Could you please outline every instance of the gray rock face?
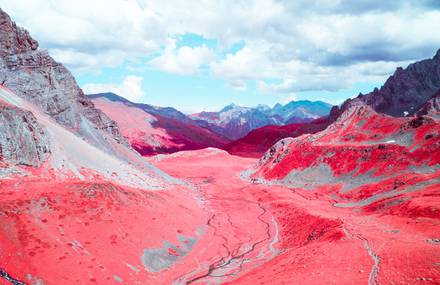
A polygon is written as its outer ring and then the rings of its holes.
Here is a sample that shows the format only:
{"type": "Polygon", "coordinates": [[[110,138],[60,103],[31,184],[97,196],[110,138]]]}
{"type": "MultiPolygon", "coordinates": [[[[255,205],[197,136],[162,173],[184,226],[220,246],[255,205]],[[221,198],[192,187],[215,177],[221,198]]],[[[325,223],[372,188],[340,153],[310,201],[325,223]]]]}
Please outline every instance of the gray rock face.
{"type": "Polygon", "coordinates": [[[439,108],[440,76],[440,50],[438,50],[435,56],[431,59],[422,60],[409,65],[406,69],[398,68],[394,74],[388,78],[384,85],[380,89],[376,88],[370,94],[359,94],[355,99],[348,99],[340,106],[334,106],[330,112],[329,119],[329,123],[333,122],[343,113],[354,105],[363,103],[380,113],[382,113],[397,117],[401,117],[407,115],[422,115],[427,113],[429,108],[433,113],[435,108],[439,108]]]}
{"type": "Polygon", "coordinates": [[[440,118],[440,89],[435,95],[422,106],[416,114],[420,116],[423,115],[427,115],[436,118],[440,118]]]}
{"type": "Polygon", "coordinates": [[[27,31],[19,27],[17,27],[15,23],[10,20],[9,16],[0,9],[0,47],[0,56],[3,57],[9,55],[20,54],[29,51],[36,50],[38,47],[38,43],[31,37],[27,31]]]}
{"type": "Polygon", "coordinates": [[[412,115],[436,93],[440,88],[440,49],[433,58],[420,61],[409,65],[406,69],[398,68],[392,76],[390,76],[383,86],[379,89],[376,88],[373,92],[365,95],[361,94],[357,97],[378,112],[398,117],[407,114],[412,115]]]}
{"type": "Polygon", "coordinates": [[[35,117],[30,111],[26,111],[12,106],[0,106],[0,157],[10,163],[15,164],[33,166],[40,166],[48,157],[50,153],[49,137],[42,126],[37,121],[35,117]]]}
{"type": "Polygon", "coordinates": [[[260,166],[264,165],[273,160],[273,163],[277,163],[281,161],[285,156],[289,154],[289,148],[290,144],[294,141],[294,138],[289,137],[280,140],[271,147],[260,159],[258,163],[260,166]]]}
{"type": "Polygon", "coordinates": [[[24,29],[17,27],[7,14],[0,9],[0,83],[7,87],[19,96],[35,104],[62,125],[81,134],[81,126],[84,119],[88,120],[96,129],[102,130],[110,134],[119,142],[128,145],[120,134],[116,123],[109,118],[102,112],[94,107],[93,103],[85,96],[72,75],[63,65],[51,58],[47,52],[38,49],[38,43],[24,29]]]}

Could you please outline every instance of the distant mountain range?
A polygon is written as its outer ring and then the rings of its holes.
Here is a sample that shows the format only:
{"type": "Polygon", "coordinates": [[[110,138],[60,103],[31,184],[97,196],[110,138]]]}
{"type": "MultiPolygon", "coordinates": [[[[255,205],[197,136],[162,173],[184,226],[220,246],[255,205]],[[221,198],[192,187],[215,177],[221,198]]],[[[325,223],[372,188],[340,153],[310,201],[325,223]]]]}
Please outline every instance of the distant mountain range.
{"type": "Polygon", "coordinates": [[[285,105],[277,104],[272,108],[266,105],[259,105],[255,108],[238,106],[234,104],[228,105],[218,112],[201,112],[196,114],[192,114],[190,118],[203,121],[216,126],[220,129],[221,134],[233,140],[239,139],[247,134],[251,131],[258,128],[270,125],[282,125],[303,122],[308,122],[323,116],[327,116],[331,109],[331,105],[321,101],[313,101],[303,100],[301,101],[292,101],[285,105]]]}
{"type": "MultiPolygon", "coordinates": [[[[171,107],[161,107],[140,103],[134,103],[114,93],[101,93],[88,95],[92,100],[103,97],[110,101],[123,103],[127,106],[141,109],[145,112],[165,118],[175,120],[193,127],[195,126],[203,128],[215,133],[224,139],[231,140],[235,140],[244,136],[253,130],[264,126],[273,125],[284,125],[294,123],[301,123],[313,121],[315,119],[328,115],[332,107],[330,104],[320,101],[310,101],[306,100],[298,101],[292,101],[284,105],[277,104],[272,108],[266,105],[259,105],[256,107],[244,107],[233,104],[228,105],[218,112],[202,112],[195,114],[187,115],[171,107]]],[[[219,147],[219,143],[210,146],[219,147]]]]}

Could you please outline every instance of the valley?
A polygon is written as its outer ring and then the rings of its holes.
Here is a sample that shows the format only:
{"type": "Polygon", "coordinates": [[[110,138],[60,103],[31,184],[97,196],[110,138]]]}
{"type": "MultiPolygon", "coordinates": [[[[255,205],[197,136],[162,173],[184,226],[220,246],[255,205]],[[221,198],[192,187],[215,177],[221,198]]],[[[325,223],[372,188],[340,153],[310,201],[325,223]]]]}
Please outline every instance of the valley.
{"type": "Polygon", "coordinates": [[[240,284],[270,284],[299,283],[305,279],[314,284],[386,284],[391,281],[403,284],[416,284],[424,280],[434,284],[438,281],[438,243],[436,237],[440,226],[436,221],[438,217],[438,185],[428,187],[421,192],[400,194],[400,200],[411,198],[411,203],[402,208],[397,202],[381,208],[369,206],[336,207],[335,202],[328,194],[332,190],[323,188],[313,191],[250,183],[242,178],[243,172],[256,163],[254,159],[235,157],[214,148],[150,157],[151,163],[183,181],[184,185],[163,191],[144,192],[103,182],[87,183],[76,181],[60,184],[47,181],[12,181],[2,184],[3,233],[9,232],[2,244],[8,244],[7,272],[13,276],[32,276],[31,280],[52,280],[43,284],[84,282],[88,283],[167,284],[240,284]],[[32,196],[23,197],[23,192],[12,191],[18,188],[31,191],[32,196]],[[19,233],[20,240],[14,240],[13,232],[19,233]]]}

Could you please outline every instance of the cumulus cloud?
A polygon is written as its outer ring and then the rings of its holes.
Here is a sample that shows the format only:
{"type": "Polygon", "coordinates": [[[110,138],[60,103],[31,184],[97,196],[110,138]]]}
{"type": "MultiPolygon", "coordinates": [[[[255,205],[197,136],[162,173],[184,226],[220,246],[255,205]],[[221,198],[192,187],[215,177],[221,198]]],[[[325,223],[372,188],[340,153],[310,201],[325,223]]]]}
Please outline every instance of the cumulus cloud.
{"type": "Polygon", "coordinates": [[[213,60],[215,56],[213,51],[212,51],[205,45],[194,47],[185,46],[177,48],[175,39],[170,39],[168,44],[163,52],[164,53],[150,61],[151,65],[155,67],[160,70],[166,71],[171,73],[182,74],[193,74],[197,73],[202,66],[213,60]]]}
{"type": "Polygon", "coordinates": [[[398,66],[413,61],[432,56],[440,46],[440,33],[434,32],[440,29],[440,3],[435,0],[409,0],[393,1],[371,0],[360,1],[344,0],[248,0],[192,1],[163,0],[159,1],[135,0],[97,0],[93,1],[47,0],[0,0],[1,7],[26,28],[58,59],[76,70],[87,71],[109,66],[116,66],[125,61],[143,56],[155,56],[148,64],[157,69],[178,74],[195,74],[203,67],[208,67],[214,77],[225,79],[231,87],[244,89],[247,80],[259,81],[259,88],[268,92],[287,93],[308,90],[321,90],[334,91],[356,82],[382,79],[398,66]],[[175,40],[186,34],[195,34],[219,43],[214,49],[201,44],[194,46],[181,45],[175,40]],[[241,50],[229,49],[236,43],[244,44],[241,50]],[[274,79],[280,84],[269,83],[274,79]]]}
{"type": "Polygon", "coordinates": [[[266,52],[256,46],[254,47],[245,46],[234,54],[227,54],[225,58],[221,60],[211,63],[211,71],[217,76],[231,80],[244,80],[255,79],[259,77],[263,77],[270,76],[272,72],[271,70],[271,63],[264,54],[266,52]]]}
{"type": "Polygon", "coordinates": [[[231,80],[233,81],[229,81],[229,86],[234,89],[238,91],[243,91],[247,90],[247,85],[246,81],[242,80],[231,80]]]}
{"type": "Polygon", "coordinates": [[[82,87],[83,91],[87,94],[94,94],[108,92],[112,92],[125,98],[131,101],[138,102],[144,95],[142,88],[142,84],[143,78],[138,76],[133,75],[129,75],[125,77],[122,83],[118,85],[114,84],[87,84],[82,87]]]}
{"type": "Polygon", "coordinates": [[[160,18],[152,11],[147,9],[135,0],[96,0],[92,1],[82,0],[59,0],[55,1],[49,0],[0,0],[0,5],[18,24],[27,28],[40,43],[42,47],[48,49],[50,53],[55,53],[60,60],[67,59],[66,64],[73,69],[95,69],[110,66],[124,60],[158,51],[167,39],[166,32],[160,18]],[[75,54],[80,56],[78,62],[73,63],[69,59],[75,54]],[[92,60],[93,57],[103,60],[92,60]]]}
{"type": "Polygon", "coordinates": [[[93,71],[99,71],[102,66],[117,66],[123,63],[125,54],[121,51],[104,51],[100,53],[95,54],[91,54],[84,52],[77,51],[72,49],[57,49],[51,49],[50,53],[54,58],[56,60],[65,64],[79,73],[85,73],[93,71]]]}

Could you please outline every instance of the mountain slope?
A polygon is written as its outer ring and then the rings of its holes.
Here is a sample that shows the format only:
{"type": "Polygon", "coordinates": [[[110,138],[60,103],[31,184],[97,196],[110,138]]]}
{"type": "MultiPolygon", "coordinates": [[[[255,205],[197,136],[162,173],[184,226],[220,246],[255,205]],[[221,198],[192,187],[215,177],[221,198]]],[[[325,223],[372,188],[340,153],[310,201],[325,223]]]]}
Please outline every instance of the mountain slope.
{"type": "Polygon", "coordinates": [[[437,93],[433,96],[418,110],[416,114],[419,115],[428,115],[436,118],[440,118],[440,88],[437,93]]]}
{"type": "MultiPolygon", "coordinates": [[[[380,93],[377,89],[373,94],[345,101],[341,107],[334,107],[326,122],[329,126],[320,132],[285,138],[273,145],[254,166],[243,172],[242,176],[249,179],[255,184],[270,187],[272,193],[279,187],[288,187],[290,191],[308,200],[303,206],[310,210],[315,201],[322,201],[318,207],[324,207],[328,203],[332,207],[323,210],[340,223],[346,241],[359,240],[371,258],[368,280],[354,282],[364,284],[404,283],[411,284],[426,280],[437,282],[439,275],[432,262],[436,258],[437,239],[433,238],[439,231],[437,222],[440,217],[440,122],[437,86],[428,87],[427,81],[435,82],[436,74],[430,67],[418,74],[420,80],[416,83],[409,80],[405,83],[407,88],[395,98],[390,98],[388,91],[396,87],[396,82],[404,82],[406,76],[414,76],[413,69],[433,63],[429,60],[410,66],[408,73],[398,70],[380,93]],[[416,116],[400,117],[403,109],[412,111],[416,116]],[[359,219],[363,221],[356,225],[345,223],[359,219]],[[376,111],[374,109],[397,116],[393,117],[376,111]],[[400,102],[391,107],[395,99],[400,102]],[[405,265],[402,260],[410,262],[405,265]],[[410,260],[403,256],[411,256],[410,260]],[[420,275],[428,276],[422,279],[420,275]]],[[[328,269],[333,273],[339,269],[329,269],[331,262],[322,267],[322,261],[315,262],[319,248],[311,254],[307,244],[338,226],[334,225],[319,229],[320,222],[313,222],[315,232],[307,237],[304,250],[294,249],[294,258],[287,254],[279,256],[265,264],[265,269],[277,273],[277,277],[292,284],[313,279],[309,274],[317,269],[324,277],[328,269]],[[294,275],[287,273],[294,271],[294,275]]],[[[298,240],[298,229],[308,223],[300,220],[302,208],[298,209],[277,197],[279,202],[274,206],[284,213],[280,218],[290,224],[284,229],[294,242],[298,240]],[[291,219],[287,218],[289,211],[293,211],[291,219]]],[[[271,282],[272,278],[257,268],[230,284],[247,284],[255,282],[271,282]]],[[[333,236],[330,250],[335,251],[337,237],[333,236]]],[[[359,258],[351,251],[343,250],[348,257],[359,258]]],[[[356,277],[351,276],[342,284],[351,284],[356,277]]],[[[315,283],[320,284],[323,280],[319,278],[315,283]]],[[[266,137],[275,132],[270,130],[266,137]]]]}
{"type": "Polygon", "coordinates": [[[84,94],[69,71],[62,65],[49,56],[47,52],[38,48],[38,42],[31,37],[27,31],[17,26],[4,11],[0,10],[0,83],[18,96],[31,102],[53,118],[59,123],[75,132],[91,143],[110,153],[115,153],[112,146],[112,140],[122,144],[128,145],[120,134],[116,124],[101,111],[94,108],[93,104],[84,94]],[[109,133],[109,136],[102,136],[101,132],[109,133]]]}
{"type": "Polygon", "coordinates": [[[230,141],[206,128],[202,128],[183,114],[172,108],[165,108],[155,107],[145,104],[141,104],[133,103],[115,94],[107,93],[101,94],[89,95],[95,105],[118,124],[124,137],[129,141],[133,148],[137,150],[141,155],[152,155],[162,153],[170,153],[183,150],[199,149],[209,147],[215,147],[220,148],[230,141]]]}
{"type": "MultiPolygon", "coordinates": [[[[0,111],[0,117],[6,118],[9,124],[1,126],[5,139],[0,141],[0,152],[2,159],[7,166],[2,170],[8,175],[7,168],[11,169],[19,176],[29,175],[29,171],[38,178],[54,178],[59,181],[71,179],[92,180],[106,180],[129,186],[149,188],[153,189],[168,184],[167,180],[172,181],[170,177],[153,167],[141,158],[135,151],[115,142],[113,148],[120,155],[112,155],[92,145],[58,123],[51,117],[41,111],[39,107],[20,98],[7,89],[0,88],[0,103],[3,107],[0,111]],[[32,166],[37,168],[30,170],[25,166],[32,166]]],[[[111,141],[110,135],[106,138],[111,141]]]]}
{"type": "MultiPolygon", "coordinates": [[[[408,181],[409,177],[417,177],[422,181],[433,179],[440,174],[440,157],[436,152],[440,147],[440,123],[437,119],[430,117],[423,117],[394,118],[377,113],[360,101],[352,101],[351,106],[344,111],[335,122],[322,132],[305,135],[295,138],[287,138],[280,141],[267,151],[261,159],[253,177],[272,180],[295,187],[317,187],[324,184],[342,183],[344,189],[351,189],[384,183],[388,184],[392,181],[402,180],[408,181]],[[308,181],[307,176],[314,180],[308,181]]],[[[402,189],[407,188],[406,182],[401,185],[402,189]]],[[[381,186],[385,192],[387,186],[381,186]]],[[[414,183],[419,183],[415,178],[414,183]]],[[[357,191],[352,191],[350,195],[357,191]]]]}
{"type": "Polygon", "coordinates": [[[97,178],[105,179],[123,184],[151,188],[158,188],[172,180],[171,178],[146,162],[137,152],[133,150],[119,132],[117,125],[101,111],[95,108],[92,102],[84,95],[71,74],[64,66],[56,62],[44,51],[38,50],[38,43],[23,29],[17,26],[6,13],[0,10],[0,80],[0,121],[2,122],[0,140],[0,158],[2,162],[1,175],[10,175],[27,176],[29,172],[41,178],[53,177],[61,180],[71,178],[87,180],[97,178]]]}
{"type": "Polygon", "coordinates": [[[223,148],[231,154],[247,157],[260,157],[274,144],[280,140],[289,137],[296,137],[303,134],[314,133],[324,130],[329,124],[328,118],[321,118],[307,123],[299,123],[282,126],[267,126],[255,129],[250,132],[245,136],[228,144],[223,148]]]}

